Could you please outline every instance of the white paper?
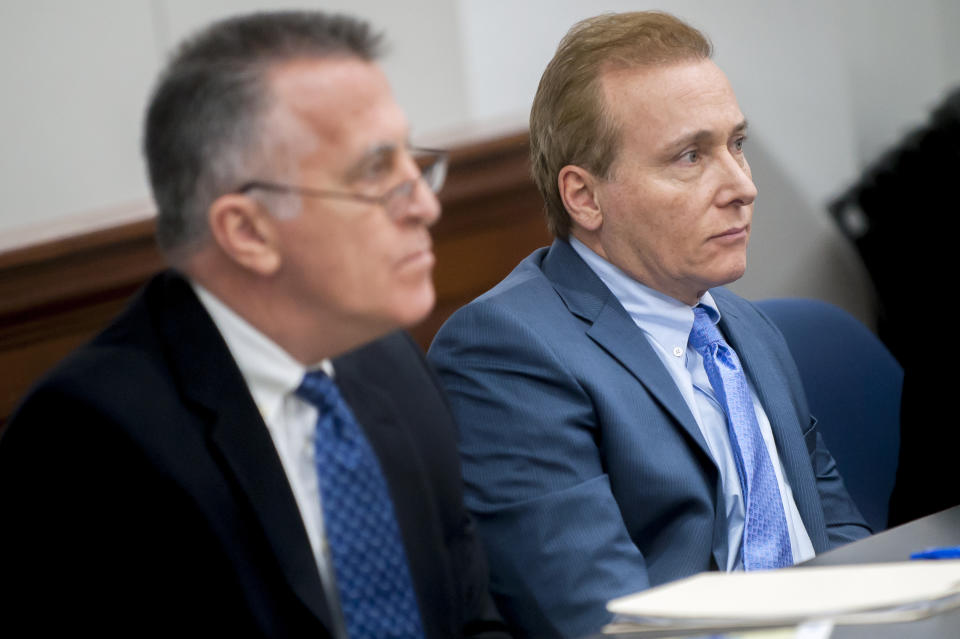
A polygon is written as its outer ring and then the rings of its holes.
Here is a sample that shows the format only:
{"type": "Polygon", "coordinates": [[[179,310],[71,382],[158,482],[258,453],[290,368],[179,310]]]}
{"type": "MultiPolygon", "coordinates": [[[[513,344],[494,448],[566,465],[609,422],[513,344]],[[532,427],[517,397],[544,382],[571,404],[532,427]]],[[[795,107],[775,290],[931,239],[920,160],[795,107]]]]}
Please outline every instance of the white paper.
{"type": "Polygon", "coordinates": [[[810,619],[831,618],[840,623],[867,623],[920,618],[960,603],[960,559],[896,563],[813,567],[797,567],[767,571],[723,573],[705,573],[611,601],[606,608],[621,617],[618,621],[641,622],[662,627],[677,627],[703,624],[753,626],[758,625],[797,624],[810,619]]]}

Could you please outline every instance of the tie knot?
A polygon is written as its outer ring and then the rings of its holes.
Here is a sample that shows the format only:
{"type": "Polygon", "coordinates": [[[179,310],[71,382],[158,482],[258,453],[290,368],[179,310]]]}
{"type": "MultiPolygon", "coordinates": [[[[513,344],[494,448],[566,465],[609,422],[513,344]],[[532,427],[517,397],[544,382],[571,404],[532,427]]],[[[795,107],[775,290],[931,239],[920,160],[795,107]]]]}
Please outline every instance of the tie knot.
{"type": "Polygon", "coordinates": [[[723,337],[704,307],[698,305],[694,309],[694,323],[690,335],[690,342],[694,349],[699,351],[714,344],[725,344],[723,337]]]}
{"type": "Polygon", "coordinates": [[[321,370],[314,370],[306,373],[300,385],[294,392],[301,398],[317,407],[322,413],[331,411],[341,399],[335,384],[329,376],[321,370]]]}

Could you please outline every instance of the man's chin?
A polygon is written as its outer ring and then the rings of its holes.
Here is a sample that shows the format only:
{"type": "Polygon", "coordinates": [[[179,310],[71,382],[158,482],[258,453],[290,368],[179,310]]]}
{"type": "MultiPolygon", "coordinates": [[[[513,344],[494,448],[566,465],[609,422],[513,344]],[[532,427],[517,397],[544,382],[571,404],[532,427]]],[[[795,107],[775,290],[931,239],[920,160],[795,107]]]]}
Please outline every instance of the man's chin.
{"type": "Polygon", "coordinates": [[[746,270],[746,263],[744,263],[730,265],[729,267],[717,270],[709,281],[711,282],[709,288],[728,285],[733,283],[742,278],[746,270]]]}
{"type": "Polygon", "coordinates": [[[398,324],[395,328],[406,329],[418,325],[428,317],[434,308],[436,300],[436,292],[431,282],[420,289],[411,293],[398,302],[397,311],[395,316],[398,324]]]}

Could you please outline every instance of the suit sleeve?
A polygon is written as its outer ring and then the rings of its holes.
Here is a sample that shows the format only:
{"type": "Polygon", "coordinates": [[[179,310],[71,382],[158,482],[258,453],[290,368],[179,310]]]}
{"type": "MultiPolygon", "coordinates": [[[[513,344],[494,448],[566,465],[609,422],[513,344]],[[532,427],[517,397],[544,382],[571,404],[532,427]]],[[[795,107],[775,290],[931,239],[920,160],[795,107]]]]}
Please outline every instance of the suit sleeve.
{"type": "MultiPolygon", "coordinates": [[[[460,631],[465,638],[488,639],[504,639],[510,636],[490,594],[488,563],[476,529],[475,522],[465,507],[459,483],[462,473],[452,443],[449,448],[453,462],[456,466],[455,473],[456,481],[441,481],[437,489],[446,493],[444,501],[457,506],[448,506],[445,510],[455,513],[450,518],[454,520],[447,535],[447,547],[452,559],[462,611],[463,625],[460,631]]],[[[431,383],[441,401],[447,401],[434,369],[426,363],[422,350],[404,333],[405,340],[431,383]]],[[[440,442],[440,435],[434,434],[436,438],[432,443],[437,446],[440,442]]],[[[448,436],[444,432],[443,440],[448,436]]]]}
{"type": "Polygon", "coordinates": [[[154,472],[150,462],[109,417],[67,394],[42,389],[20,408],[0,441],[0,511],[5,519],[0,535],[0,577],[10,588],[3,622],[11,627],[30,627],[40,635],[62,635],[86,628],[108,635],[125,633],[150,619],[151,630],[164,635],[189,626],[202,634],[251,628],[252,621],[244,610],[236,610],[230,582],[210,582],[196,566],[221,563],[224,571],[230,570],[214,538],[201,523],[200,514],[172,490],[161,474],[154,472]],[[181,549],[194,549],[195,554],[183,554],[181,549]],[[219,629],[209,622],[219,620],[219,629]]]}
{"type": "Polygon", "coordinates": [[[480,302],[464,307],[441,329],[428,355],[438,370],[460,428],[460,447],[468,506],[473,512],[491,564],[491,586],[502,613],[524,636],[582,636],[596,631],[611,618],[604,608],[608,599],[649,587],[645,560],[627,533],[598,449],[599,430],[591,397],[565,367],[554,347],[502,308],[480,302]]]}
{"type": "Polygon", "coordinates": [[[823,509],[830,547],[834,548],[869,536],[872,532],[850,496],[841,477],[834,459],[826,447],[822,437],[818,431],[814,417],[810,429],[805,435],[806,440],[814,439],[814,449],[811,455],[818,491],[823,509]]]}

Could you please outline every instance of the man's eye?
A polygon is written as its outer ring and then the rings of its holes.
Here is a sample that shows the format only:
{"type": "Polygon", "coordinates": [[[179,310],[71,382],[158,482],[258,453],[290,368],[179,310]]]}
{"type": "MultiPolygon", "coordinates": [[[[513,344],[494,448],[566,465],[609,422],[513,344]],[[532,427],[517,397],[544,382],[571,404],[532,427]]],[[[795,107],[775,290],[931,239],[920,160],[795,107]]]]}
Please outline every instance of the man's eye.
{"type": "Polygon", "coordinates": [[[680,157],[681,160],[690,163],[696,163],[699,159],[699,152],[696,150],[691,150],[683,153],[680,157]]]}
{"type": "Polygon", "coordinates": [[[386,159],[379,159],[370,163],[364,168],[363,175],[364,179],[379,179],[390,173],[392,169],[392,162],[386,159]]]}
{"type": "Polygon", "coordinates": [[[396,158],[392,152],[379,152],[368,158],[359,168],[355,176],[360,180],[367,183],[376,182],[388,179],[392,174],[396,167],[396,158]]]}
{"type": "Polygon", "coordinates": [[[734,147],[737,152],[742,152],[746,140],[746,136],[737,138],[734,142],[734,147]]]}

